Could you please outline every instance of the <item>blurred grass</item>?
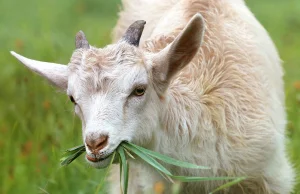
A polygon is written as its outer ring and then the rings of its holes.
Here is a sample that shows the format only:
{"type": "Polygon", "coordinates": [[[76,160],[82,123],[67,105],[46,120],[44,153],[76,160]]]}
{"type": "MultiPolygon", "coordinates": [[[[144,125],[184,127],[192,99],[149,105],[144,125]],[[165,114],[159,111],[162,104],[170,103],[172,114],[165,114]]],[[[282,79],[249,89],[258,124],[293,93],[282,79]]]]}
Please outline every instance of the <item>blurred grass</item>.
{"type": "MultiPolygon", "coordinates": [[[[10,49],[32,58],[67,64],[74,47],[74,38],[77,31],[84,30],[90,43],[96,46],[101,47],[109,43],[111,31],[116,22],[119,0],[102,1],[80,0],[59,1],[59,0],[46,1],[28,0],[24,1],[10,0],[1,0],[0,5],[0,100],[0,193],[75,193],[82,194],[95,192],[98,183],[101,179],[101,171],[90,168],[80,159],[67,168],[59,168],[59,159],[62,152],[66,149],[82,143],[81,134],[81,125],[78,119],[73,115],[73,107],[66,96],[26,69],[9,54],[10,49]]],[[[300,0],[267,0],[263,1],[255,0],[248,0],[247,3],[256,16],[269,32],[276,44],[284,62],[288,114],[289,122],[287,127],[288,141],[288,150],[298,172],[300,174],[300,51],[300,0]]],[[[300,192],[300,183],[295,190],[300,192]]]]}

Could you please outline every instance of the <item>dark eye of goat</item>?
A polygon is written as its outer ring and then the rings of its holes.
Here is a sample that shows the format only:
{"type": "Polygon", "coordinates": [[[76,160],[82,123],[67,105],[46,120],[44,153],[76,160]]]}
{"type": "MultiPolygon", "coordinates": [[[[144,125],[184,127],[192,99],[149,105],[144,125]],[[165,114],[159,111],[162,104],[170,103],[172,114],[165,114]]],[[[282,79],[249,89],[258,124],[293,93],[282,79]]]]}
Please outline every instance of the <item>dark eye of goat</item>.
{"type": "Polygon", "coordinates": [[[145,88],[143,87],[137,87],[134,91],[134,95],[136,96],[140,96],[144,95],[145,91],[145,88]]]}
{"type": "Polygon", "coordinates": [[[70,100],[73,104],[77,104],[76,103],[74,99],[73,96],[69,96],[70,100]]]}

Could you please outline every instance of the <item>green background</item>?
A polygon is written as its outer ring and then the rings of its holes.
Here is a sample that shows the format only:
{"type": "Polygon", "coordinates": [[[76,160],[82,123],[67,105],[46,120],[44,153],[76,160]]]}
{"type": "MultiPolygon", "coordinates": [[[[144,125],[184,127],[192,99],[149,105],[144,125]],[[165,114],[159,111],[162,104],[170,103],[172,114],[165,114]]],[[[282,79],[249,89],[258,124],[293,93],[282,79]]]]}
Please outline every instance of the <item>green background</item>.
{"type": "MultiPolygon", "coordinates": [[[[49,85],[38,76],[26,69],[14,58],[8,52],[13,50],[25,56],[36,59],[66,64],[74,49],[74,38],[77,31],[83,30],[87,36],[90,43],[98,47],[102,47],[110,42],[111,32],[117,20],[117,14],[120,4],[119,0],[96,1],[88,0],[70,0],[66,1],[56,0],[47,1],[29,0],[24,1],[8,0],[0,0],[0,7],[0,152],[0,194],[13,193],[94,193],[101,178],[102,171],[93,169],[87,166],[82,157],[66,168],[59,167],[59,159],[63,150],[81,144],[81,125],[79,119],[73,114],[73,106],[65,95],[49,85]]],[[[274,41],[284,62],[286,100],[288,116],[287,136],[288,136],[287,146],[290,157],[298,173],[300,173],[300,56],[300,0],[248,0],[247,3],[258,19],[267,29],[274,41]]],[[[294,193],[300,192],[300,186],[299,181],[294,193]]]]}

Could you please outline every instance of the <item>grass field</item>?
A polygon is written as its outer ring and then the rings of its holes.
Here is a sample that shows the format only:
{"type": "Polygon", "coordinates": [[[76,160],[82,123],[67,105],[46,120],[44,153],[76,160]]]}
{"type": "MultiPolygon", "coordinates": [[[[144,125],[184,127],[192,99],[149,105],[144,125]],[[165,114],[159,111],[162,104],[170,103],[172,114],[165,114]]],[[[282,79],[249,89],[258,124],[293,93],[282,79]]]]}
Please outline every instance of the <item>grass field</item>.
{"type": "MultiPolygon", "coordinates": [[[[60,168],[59,159],[63,150],[82,143],[81,136],[81,125],[78,118],[74,116],[72,105],[64,94],[59,92],[40,78],[26,69],[10,55],[8,51],[13,50],[26,56],[37,59],[67,64],[74,47],[74,37],[77,31],[84,30],[91,44],[101,47],[109,43],[111,31],[116,22],[119,0],[99,1],[85,0],[74,0],[64,1],[56,0],[48,1],[28,0],[24,1],[10,0],[1,0],[0,5],[0,100],[0,188],[0,194],[15,193],[74,193],[79,194],[94,193],[101,178],[101,171],[89,168],[82,157],[67,168],[60,168]]],[[[253,12],[269,32],[277,47],[284,62],[286,90],[286,102],[289,122],[287,128],[288,142],[288,151],[298,173],[300,173],[300,37],[300,0],[249,0],[246,1],[253,12]]],[[[295,193],[300,192],[300,186],[299,181],[295,193]]]]}

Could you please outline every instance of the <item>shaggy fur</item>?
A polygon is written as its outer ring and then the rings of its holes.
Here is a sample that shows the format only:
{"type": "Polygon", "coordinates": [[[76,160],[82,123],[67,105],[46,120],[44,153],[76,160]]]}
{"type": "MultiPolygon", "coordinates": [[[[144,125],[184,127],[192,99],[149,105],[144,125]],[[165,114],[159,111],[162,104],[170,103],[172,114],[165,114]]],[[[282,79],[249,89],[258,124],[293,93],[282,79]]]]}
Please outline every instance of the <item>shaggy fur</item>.
{"type": "MultiPolygon", "coordinates": [[[[153,143],[155,150],[179,159],[213,167],[212,172],[202,172],[177,168],[172,169],[172,173],[194,176],[248,176],[247,180],[227,191],[229,193],[291,193],[293,186],[294,174],[285,154],[284,137],[284,131],[286,120],[284,105],[284,95],[281,63],[275,47],[266,32],[249,11],[242,0],[233,0],[229,1],[221,0],[184,0],[180,1],[170,0],[123,0],[123,9],[120,13],[120,18],[114,32],[114,39],[118,40],[130,24],[137,19],[143,19],[147,21],[141,42],[142,47],[145,51],[156,53],[171,43],[193,15],[200,12],[205,19],[206,31],[203,44],[196,57],[174,78],[165,94],[164,110],[161,116],[163,135],[156,136],[153,143]]],[[[203,182],[199,183],[184,183],[182,193],[207,193],[220,184],[216,182],[203,182]]],[[[144,182],[140,179],[149,179],[149,174],[139,172],[138,176],[134,175],[130,177],[132,183],[144,182]]],[[[157,181],[154,177],[153,180],[144,180],[145,184],[150,184],[157,181]]],[[[139,188],[152,186],[141,184],[139,188]]]]}

